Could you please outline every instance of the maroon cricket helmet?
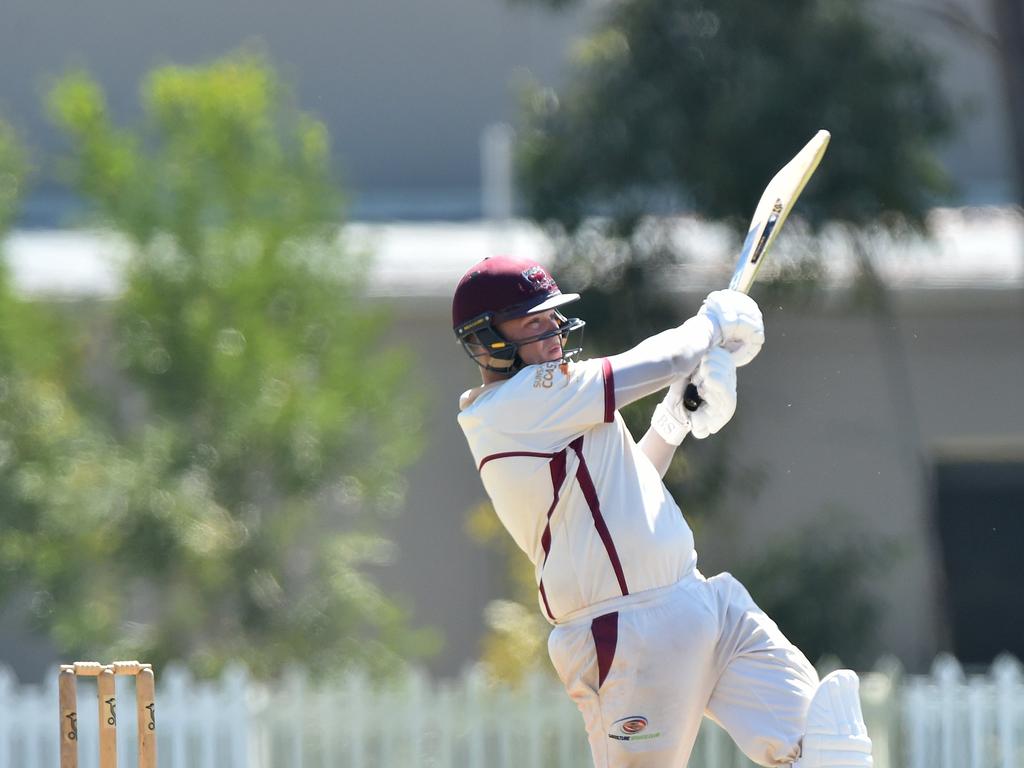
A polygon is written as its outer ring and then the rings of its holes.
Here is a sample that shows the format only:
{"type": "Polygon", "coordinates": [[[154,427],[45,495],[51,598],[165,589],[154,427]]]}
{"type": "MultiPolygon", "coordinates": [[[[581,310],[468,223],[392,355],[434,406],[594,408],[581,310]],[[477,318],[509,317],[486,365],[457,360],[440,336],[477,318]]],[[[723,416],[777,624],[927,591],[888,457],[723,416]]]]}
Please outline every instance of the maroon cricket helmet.
{"type": "MultiPolygon", "coordinates": [[[[503,372],[516,369],[516,351],[519,346],[556,335],[564,336],[583,327],[583,320],[566,320],[558,330],[515,344],[501,336],[495,327],[501,322],[556,308],[579,299],[579,294],[563,294],[545,268],[535,261],[504,256],[488,257],[471,267],[457,284],[452,305],[453,330],[471,358],[484,367],[503,372]],[[493,367],[480,361],[485,355],[510,363],[505,367],[493,367]]],[[[578,347],[566,355],[579,352],[578,347]]]]}
{"type": "Polygon", "coordinates": [[[502,256],[493,256],[485,259],[470,268],[459,282],[454,295],[452,306],[453,329],[457,332],[460,327],[484,314],[491,314],[493,323],[497,323],[556,307],[579,299],[579,294],[562,294],[555,281],[542,265],[531,260],[502,256]]]}

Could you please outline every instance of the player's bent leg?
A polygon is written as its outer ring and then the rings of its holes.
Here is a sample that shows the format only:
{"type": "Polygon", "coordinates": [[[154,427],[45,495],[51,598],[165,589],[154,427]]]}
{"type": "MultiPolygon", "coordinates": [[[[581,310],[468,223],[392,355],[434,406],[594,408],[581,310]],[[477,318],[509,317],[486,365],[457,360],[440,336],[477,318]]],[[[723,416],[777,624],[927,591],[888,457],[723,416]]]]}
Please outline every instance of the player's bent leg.
{"type": "Polygon", "coordinates": [[[821,682],[813,697],[808,711],[806,732],[803,738],[801,757],[794,764],[794,768],[870,768],[873,764],[871,753],[871,742],[864,723],[859,698],[859,682],[856,674],[849,670],[838,670],[826,676],[821,682]]]}
{"type": "Polygon", "coordinates": [[[708,579],[705,586],[717,612],[720,632],[714,663],[720,674],[707,707],[708,716],[723,727],[748,758],[762,766],[788,766],[799,757],[809,706],[819,683],[817,673],[806,658],[783,634],[776,625],[754,602],[742,584],[727,572],[708,579]]]}
{"type": "Polygon", "coordinates": [[[588,623],[556,626],[549,639],[549,651],[555,669],[583,717],[596,768],[661,768],[683,766],[688,761],[704,712],[705,705],[716,678],[712,658],[717,628],[704,602],[686,589],[680,589],[667,600],[600,616],[588,623]]]}

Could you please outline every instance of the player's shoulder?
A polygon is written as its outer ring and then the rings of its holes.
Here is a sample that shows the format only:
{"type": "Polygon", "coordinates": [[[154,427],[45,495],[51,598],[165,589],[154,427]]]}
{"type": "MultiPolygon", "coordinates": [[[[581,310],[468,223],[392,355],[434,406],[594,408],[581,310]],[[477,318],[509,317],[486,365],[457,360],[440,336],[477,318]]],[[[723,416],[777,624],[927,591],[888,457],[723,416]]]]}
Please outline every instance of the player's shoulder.
{"type": "Polygon", "coordinates": [[[464,393],[460,399],[460,411],[475,410],[484,410],[497,405],[503,405],[526,399],[531,399],[537,395],[566,389],[581,380],[594,375],[601,376],[602,359],[580,361],[551,362],[525,366],[509,379],[474,388],[464,393]]]}
{"type": "Polygon", "coordinates": [[[472,407],[485,408],[499,404],[505,404],[529,398],[544,392],[564,387],[569,378],[564,364],[556,362],[525,366],[510,378],[482,388],[472,399],[472,407]]]}
{"type": "Polygon", "coordinates": [[[557,361],[527,366],[506,383],[511,385],[502,393],[506,395],[533,393],[570,388],[588,378],[602,375],[603,361],[599,359],[579,361],[557,361]]]}

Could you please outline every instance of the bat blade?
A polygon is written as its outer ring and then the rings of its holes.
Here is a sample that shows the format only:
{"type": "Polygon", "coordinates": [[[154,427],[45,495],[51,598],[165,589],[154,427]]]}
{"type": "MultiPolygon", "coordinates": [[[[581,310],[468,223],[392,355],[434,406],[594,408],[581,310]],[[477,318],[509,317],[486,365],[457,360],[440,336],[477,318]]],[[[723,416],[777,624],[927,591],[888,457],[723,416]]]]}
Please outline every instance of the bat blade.
{"type": "Polygon", "coordinates": [[[830,132],[820,129],[815,136],[774,176],[765,189],[755,211],[729,285],[731,289],[748,293],[762,264],[765,253],[771,246],[799,196],[821,161],[830,140],[830,132]]]}
{"type": "MultiPolygon", "coordinates": [[[[767,252],[777,236],[788,215],[802,191],[818,166],[829,144],[831,134],[826,130],[819,130],[813,138],[774,176],[765,189],[757,206],[729,284],[730,289],[748,293],[767,252]]],[[[691,412],[697,410],[702,402],[696,386],[691,383],[686,386],[683,398],[684,407],[691,412]]]]}

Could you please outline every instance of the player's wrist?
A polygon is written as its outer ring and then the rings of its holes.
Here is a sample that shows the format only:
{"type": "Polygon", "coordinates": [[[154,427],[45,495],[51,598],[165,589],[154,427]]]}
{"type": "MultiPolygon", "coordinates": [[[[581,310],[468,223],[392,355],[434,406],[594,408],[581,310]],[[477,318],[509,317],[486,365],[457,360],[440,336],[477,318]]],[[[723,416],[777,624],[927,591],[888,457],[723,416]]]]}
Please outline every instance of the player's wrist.
{"type": "Polygon", "coordinates": [[[683,413],[678,413],[663,402],[657,405],[651,420],[651,426],[654,430],[666,443],[676,446],[680,445],[685,438],[690,433],[691,427],[689,418],[683,413]]]}

